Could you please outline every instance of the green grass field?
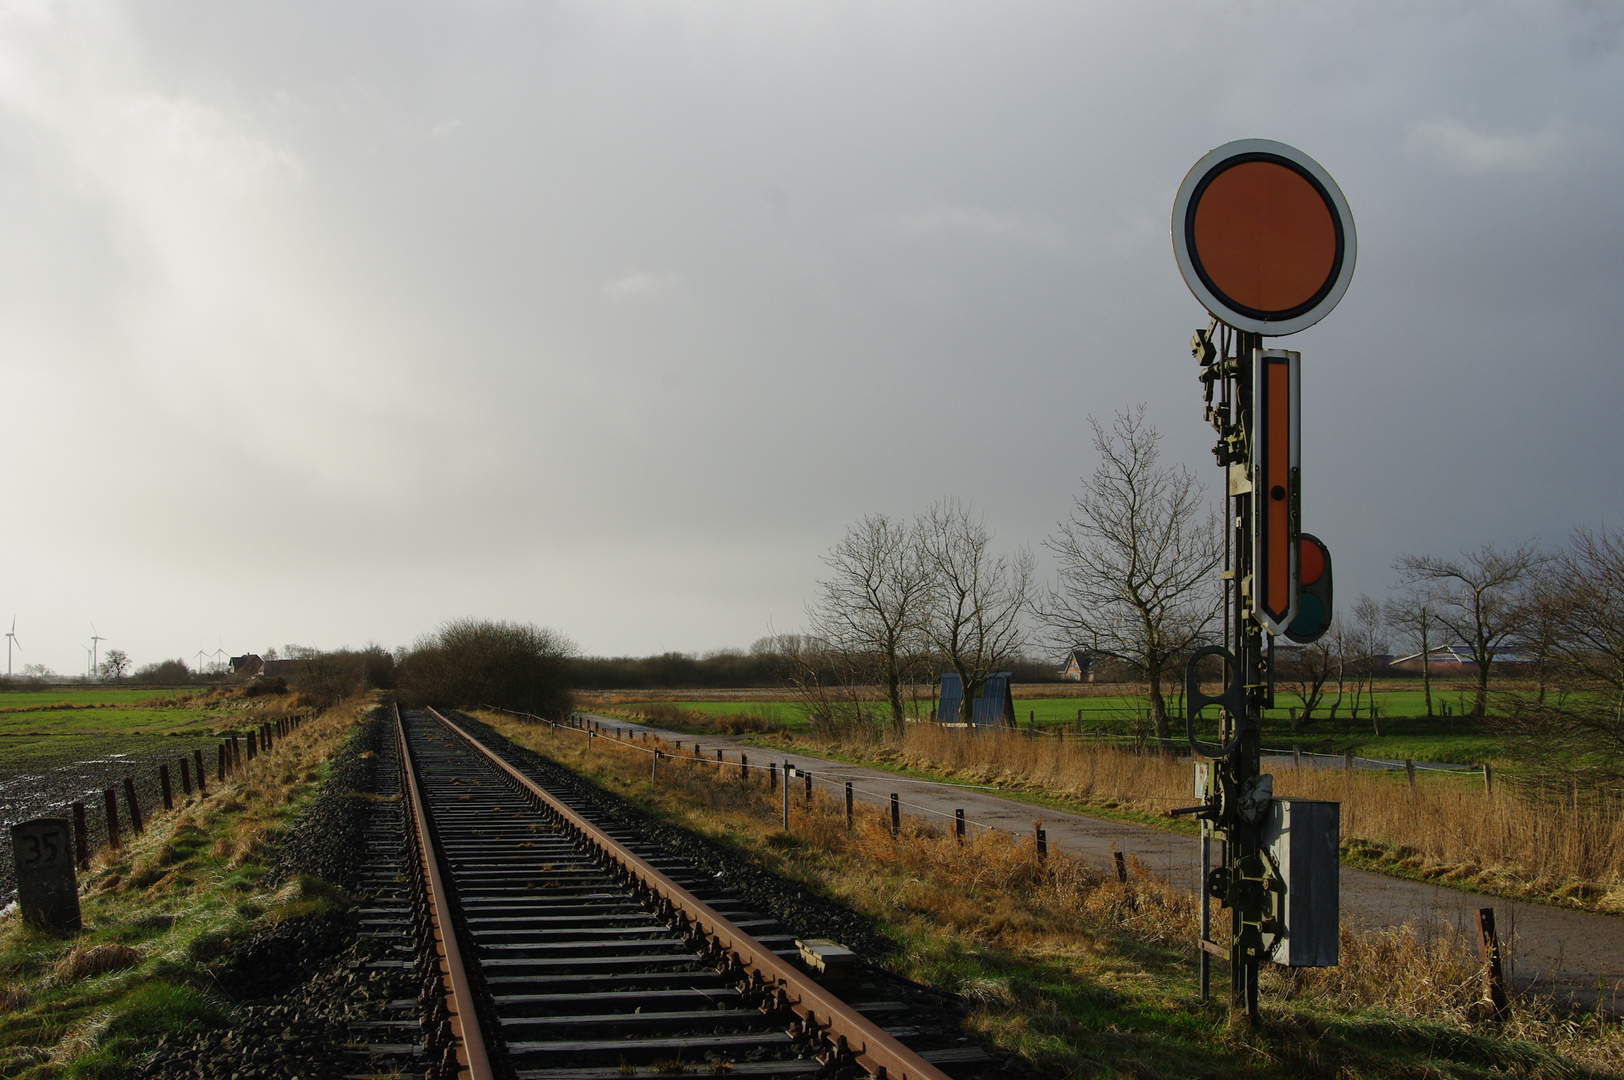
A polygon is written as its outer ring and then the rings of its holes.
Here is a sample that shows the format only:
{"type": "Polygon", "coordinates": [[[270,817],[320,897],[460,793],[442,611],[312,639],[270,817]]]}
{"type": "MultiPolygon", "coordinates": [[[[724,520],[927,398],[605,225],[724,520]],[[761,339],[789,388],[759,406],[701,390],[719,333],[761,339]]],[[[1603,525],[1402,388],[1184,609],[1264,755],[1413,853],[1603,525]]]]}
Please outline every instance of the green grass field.
{"type": "Polygon", "coordinates": [[[26,709],[63,704],[78,706],[95,705],[132,705],[158,698],[172,698],[195,692],[188,690],[159,690],[149,687],[136,688],[122,687],[89,687],[79,688],[31,690],[0,690],[0,711],[11,709],[26,709]]]}
{"type": "MultiPolygon", "coordinates": [[[[1472,722],[1458,717],[1416,718],[1406,712],[1424,710],[1420,691],[1378,691],[1377,704],[1382,734],[1378,737],[1364,711],[1356,721],[1348,716],[1345,707],[1334,722],[1328,719],[1325,708],[1307,731],[1292,733],[1287,709],[1279,708],[1266,711],[1263,742],[1266,747],[1340,754],[1350,751],[1364,757],[1473,765],[1504,760],[1505,751],[1499,740],[1478,732],[1472,722]]],[[[1079,730],[1079,714],[1082,732],[1121,736],[1141,733],[1147,722],[1143,696],[1127,694],[1053,698],[1016,698],[1015,707],[1019,724],[1050,732],[1079,730]]],[[[661,701],[660,706],[716,716],[756,715],[781,725],[792,733],[808,730],[805,708],[796,702],[703,701],[661,701]]],[[[1182,703],[1177,696],[1168,698],[1169,713],[1177,715],[1182,703]]],[[[1180,723],[1175,719],[1175,735],[1182,735],[1180,723]]],[[[1435,692],[1435,707],[1442,698],[1435,692]]],[[[623,707],[636,712],[636,704],[623,707]]],[[[929,705],[921,707],[928,716],[929,705]]]]}
{"type": "Polygon", "coordinates": [[[173,733],[206,734],[229,722],[233,714],[225,710],[215,711],[181,709],[81,708],[73,709],[0,713],[0,736],[12,735],[133,734],[168,734],[173,733]]]}

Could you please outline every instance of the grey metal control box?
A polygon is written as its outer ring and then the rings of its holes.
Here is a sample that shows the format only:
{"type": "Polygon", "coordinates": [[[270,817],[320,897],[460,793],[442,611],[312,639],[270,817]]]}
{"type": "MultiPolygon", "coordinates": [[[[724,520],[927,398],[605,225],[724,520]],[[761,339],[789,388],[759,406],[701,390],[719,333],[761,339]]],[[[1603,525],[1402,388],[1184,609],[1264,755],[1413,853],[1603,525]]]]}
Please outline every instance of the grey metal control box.
{"type": "Polygon", "coordinates": [[[1284,926],[1272,958],[1276,963],[1292,967],[1336,966],[1339,961],[1339,853],[1340,803],[1301,799],[1275,799],[1262,825],[1262,845],[1274,862],[1284,886],[1282,919],[1284,926]]]}

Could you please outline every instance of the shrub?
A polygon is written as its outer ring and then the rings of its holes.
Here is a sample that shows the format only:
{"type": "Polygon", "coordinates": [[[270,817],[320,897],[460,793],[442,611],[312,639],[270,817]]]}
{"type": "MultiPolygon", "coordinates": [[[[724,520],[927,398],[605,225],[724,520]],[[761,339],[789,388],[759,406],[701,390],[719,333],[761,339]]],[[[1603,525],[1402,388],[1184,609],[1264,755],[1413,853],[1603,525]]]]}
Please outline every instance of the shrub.
{"type": "Polygon", "coordinates": [[[470,618],[449,622],[405,657],[398,669],[398,687],[401,703],[412,706],[440,705],[463,708],[492,705],[559,719],[570,709],[569,662],[575,651],[572,643],[560,633],[533,625],[470,618]]]}
{"type": "Polygon", "coordinates": [[[389,689],[395,686],[395,661],[392,655],[376,644],[370,644],[361,650],[344,649],[308,656],[293,674],[290,682],[291,688],[299,693],[306,704],[321,709],[327,708],[363,688],[389,689]]]}
{"type": "Polygon", "coordinates": [[[136,682],[168,686],[189,684],[192,680],[193,674],[183,660],[173,659],[146,665],[136,669],[133,677],[136,682]]]}

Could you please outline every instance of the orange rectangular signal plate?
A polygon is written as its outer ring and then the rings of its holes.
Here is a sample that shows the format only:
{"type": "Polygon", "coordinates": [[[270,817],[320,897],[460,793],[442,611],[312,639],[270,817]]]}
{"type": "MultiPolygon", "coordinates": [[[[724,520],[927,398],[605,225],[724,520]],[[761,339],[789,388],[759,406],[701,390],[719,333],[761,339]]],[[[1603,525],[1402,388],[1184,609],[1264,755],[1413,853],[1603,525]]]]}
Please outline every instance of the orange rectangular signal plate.
{"type": "Polygon", "coordinates": [[[1251,457],[1253,548],[1252,612],[1271,633],[1279,636],[1298,614],[1300,505],[1299,496],[1300,464],[1299,380],[1300,354],[1293,351],[1256,349],[1253,355],[1253,432],[1251,457]]]}

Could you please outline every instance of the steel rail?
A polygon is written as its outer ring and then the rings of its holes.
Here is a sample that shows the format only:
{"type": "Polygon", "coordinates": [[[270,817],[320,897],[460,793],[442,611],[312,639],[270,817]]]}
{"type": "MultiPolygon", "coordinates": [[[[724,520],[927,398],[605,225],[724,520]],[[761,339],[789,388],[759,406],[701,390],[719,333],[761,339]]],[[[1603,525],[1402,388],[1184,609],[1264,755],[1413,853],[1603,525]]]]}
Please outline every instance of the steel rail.
{"type": "Polygon", "coordinates": [[[437,959],[441,973],[453,1042],[461,1068],[459,1072],[471,1080],[494,1080],[494,1074],[479,1024],[472,984],[468,977],[456,936],[449,898],[440,869],[440,854],[432,833],[417,780],[416,767],[397,705],[395,711],[396,732],[402,768],[406,781],[402,794],[408,799],[418,841],[418,852],[425,876],[437,959]]]}
{"type": "Polygon", "coordinates": [[[431,707],[428,712],[467,742],[510,781],[546,806],[596,848],[708,937],[728,957],[778,991],[778,1001],[800,1017],[806,1029],[819,1032],[832,1048],[879,1080],[951,1080],[947,1075],[790,964],[598,827],[588,821],[489,749],[479,739],[431,707]]]}

